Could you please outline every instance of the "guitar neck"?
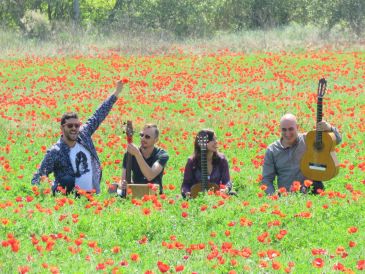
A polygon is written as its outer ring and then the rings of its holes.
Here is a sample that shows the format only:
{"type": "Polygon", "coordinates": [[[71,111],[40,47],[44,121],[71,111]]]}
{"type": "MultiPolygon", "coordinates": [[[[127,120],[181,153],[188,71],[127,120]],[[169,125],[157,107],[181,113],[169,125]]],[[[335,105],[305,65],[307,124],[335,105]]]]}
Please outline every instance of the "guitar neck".
{"type": "Polygon", "coordinates": [[[131,169],[132,171],[132,155],[129,153],[127,153],[126,166],[126,179],[125,177],[127,184],[130,184],[131,182],[131,178],[132,174],[131,169]]]}
{"type": "MultiPolygon", "coordinates": [[[[132,174],[131,176],[132,164],[132,156],[131,154],[127,152],[126,159],[126,167],[125,182],[123,182],[123,178],[122,179],[122,197],[125,198],[127,194],[127,185],[132,183],[131,182],[132,174]]],[[[128,120],[126,124],[125,132],[126,134],[127,139],[127,143],[130,144],[133,142],[133,130],[132,121],[128,120]]],[[[123,177],[123,173],[122,176],[123,177]]]]}
{"type": "MultiPolygon", "coordinates": [[[[322,120],[323,101],[323,99],[322,97],[318,97],[317,100],[317,123],[321,122],[322,120]]],[[[322,144],[322,131],[316,130],[316,144],[319,148],[322,144]]]]}
{"type": "Polygon", "coordinates": [[[207,190],[208,180],[208,174],[207,157],[207,150],[201,150],[201,176],[202,188],[205,192],[207,190]]]}

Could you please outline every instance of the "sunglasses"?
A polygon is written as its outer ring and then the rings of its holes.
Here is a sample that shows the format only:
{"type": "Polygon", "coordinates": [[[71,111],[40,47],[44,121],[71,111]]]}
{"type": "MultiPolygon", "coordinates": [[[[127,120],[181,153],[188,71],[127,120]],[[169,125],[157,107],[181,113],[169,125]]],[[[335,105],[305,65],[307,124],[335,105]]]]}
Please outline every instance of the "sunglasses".
{"type": "Polygon", "coordinates": [[[62,126],[66,126],[68,129],[72,129],[74,126],[76,129],[80,128],[81,124],[82,123],[66,123],[62,126]]]}
{"type": "Polygon", "coordinates": [[[292,127],[288,128],[281,128],[282,133],[283,132],[290,131],[290,132],[294,131],[294,128],[292,127]]]}
{"type": "Polygon", "coordinates": [[[139,134],[142,139],[144,136],[145,139],[149,139],[152,137],[149,135],[145,134],[141,132],[140,134],[139,134]]]}

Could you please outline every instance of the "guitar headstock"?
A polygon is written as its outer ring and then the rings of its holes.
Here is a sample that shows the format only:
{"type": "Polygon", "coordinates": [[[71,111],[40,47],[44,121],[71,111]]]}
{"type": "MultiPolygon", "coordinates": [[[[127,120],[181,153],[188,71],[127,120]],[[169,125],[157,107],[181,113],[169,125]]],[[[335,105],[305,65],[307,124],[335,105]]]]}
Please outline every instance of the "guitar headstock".
{"type": "Polygon", "coordinates": [[[323,95],[324,97],[326,91],[327,81],[326,82],[325,78],[321,78],[319,81],[318,86],[318,90],[317,94],[319,98],[323,98],[323,95]]]}
{"type": "Polygon", "coordinates": [[[133,141],[133,136],[134,132],[132,124],[132,121],[128,120],[126,124],[125,125],[125,131],[128,143],[132,143],[133,141]]]}
{"type": "Polygon", "coordinates": [[[197,142],[199,146],[201,149],[202,150],[207,150],[207,144],[209,141],[208,134],[204,132],[203,132],[199,134],[197,138],[198,138],[197,142]]]}

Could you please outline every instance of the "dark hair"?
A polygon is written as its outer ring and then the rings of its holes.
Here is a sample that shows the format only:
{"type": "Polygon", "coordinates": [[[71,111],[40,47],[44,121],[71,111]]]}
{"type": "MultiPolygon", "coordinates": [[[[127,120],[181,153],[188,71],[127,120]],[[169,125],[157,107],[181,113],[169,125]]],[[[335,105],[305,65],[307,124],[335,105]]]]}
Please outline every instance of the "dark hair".
{"type": "Polygon", "coordinates": [[[67,119],[79,119],[78,114],[74,112],[67,112],[63,114],[61,118],[61,125],[64,125],[65,124],[67,119]]]}
{"type": "Polygon", "coordinates": [[[150,128],[154,128],[155,132],[155,138],[158,138],[159,136],[159,130],[156,124],[149,123],[149,124],[144,125],[143,129],[150,128]]]}
{"type": "MultiPolygon", "coordinates": [[[[204,130],[200,130],[195,138],[194,147],[193,161],[195,166],[199,168],[201,167],[201,148],[198,141],[199,141],[199,137],[203,135],[204,134],[206,134],[208,138],[208,142],[212,141],[215,135],[214,131],[210,129],[202,129],[204,130]]],[[[219,157],[217,152],[214,152],[213,155],[212,160],[212,164],[214,165],[219,164],[220,160],[220,157],[219,157]]]]}

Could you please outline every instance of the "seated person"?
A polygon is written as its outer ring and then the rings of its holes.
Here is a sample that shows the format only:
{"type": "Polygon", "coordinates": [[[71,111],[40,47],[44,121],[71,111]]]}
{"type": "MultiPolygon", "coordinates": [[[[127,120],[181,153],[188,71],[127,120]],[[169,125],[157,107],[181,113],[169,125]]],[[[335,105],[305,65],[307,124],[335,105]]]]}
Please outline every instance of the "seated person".
{"type": "Polygon", "coordinates": [[[92,135],[107,116],[116,102],[120,93],[123,88],[123,82],[119,80],[116,84],[116,90],[110,97],[106,99],[84,125],[81,125],[78,114],[74,112],[66,112],[61,118],[60,127],[62,134],[58,141],[48,150],[38,170],[34,175],[31,182],[33,184],[40,184],[41,176],[47,176],[53,172],[55,179],[52,188],[53,195],[61,187],[68,195],[75,187],[81,190],[100,193],[101,171],[101,165],[95,147],[92,140],[92,135]]]}
{"type": "MultiPolygon", "coordinates": [[[[150,183],[159,185],[159,193],[163,194],[162,180],[164,168],[169,158],[167,152],[161,148],[154,146],[158,142],[159,134],[159,130],[157,126],[153,124],[147,124],[143,127],[143,131],[140,133],[141,143],[139,147],[132,143],[127,145],[127,152],[132,155],[132,162],[131,166],[132,176],[132,182],[135,184],[146,184],[150,183]]],[[[121,188],[125,189],[127,153],[126,152],[123,159],[122,182],[121,188]]],[[[123,197],[126,194],[122,194],[123,197]]]]}
{"type": "Polygon", "coordinates": [[[183,182],[181,188],[182,196],[189,198],[191,194],[191,190],[192,186],[196,184],[200,184],[202,180],[201,177],[201,147],[199,144],[199,136],[202,136],[202,134],[206,134],[208,139],[206,144],[207,152],[207,168],[208,182],[215,184],[219,187],[224,184],[224,191],[228,193],[232,189],[232,184],[230,180],[229,168],[227,160],[223,154],[218,152],[218,146],[216,136],[213,130],[208,129],[204,129],[199,132],[195,139],[194,150],[194,154],[188,158],[186,166],[185,166],[183,182]]]}
{"type": "MultiPolygon", "coordinates": [[[[261,184],[266,186],[265,189],[266,194],[271,195],[275,193],[275,188],[273,183],[276,176],[277,178],[278,188],[284,188],[288,191],[291,191],[292,184],[295,180],[301,183],[301,191],[305,193],[307,192],[304,182],[305,178],[300,169],[300,162],[306,150],[306,142],[305,144],[306,133],[298,133],[297,118],[291,113],[283,115],[280,121],[281,138],[268,146],[266,151],[264,160],[261,184]]],[[[333,132],[336,137],[336,143],[339,144],[342,139],[337,129],[325,121],[322,121],[317,124],[317,129],[320,131],[324,131],[333,132]]],[[[313,181],[312,193],[317,194],[325,188],[321,181],[313,181]]]]}

